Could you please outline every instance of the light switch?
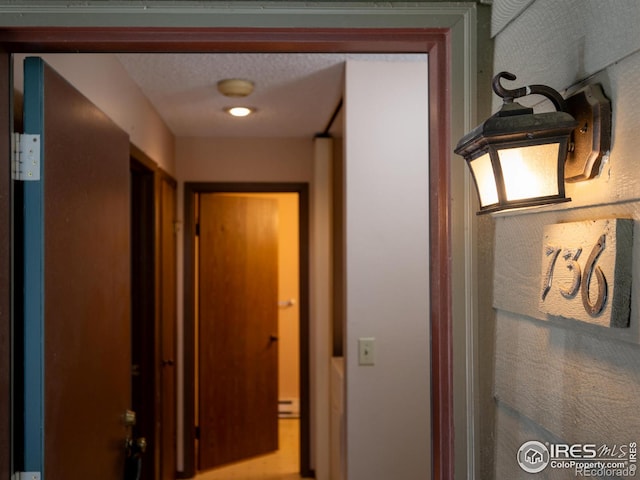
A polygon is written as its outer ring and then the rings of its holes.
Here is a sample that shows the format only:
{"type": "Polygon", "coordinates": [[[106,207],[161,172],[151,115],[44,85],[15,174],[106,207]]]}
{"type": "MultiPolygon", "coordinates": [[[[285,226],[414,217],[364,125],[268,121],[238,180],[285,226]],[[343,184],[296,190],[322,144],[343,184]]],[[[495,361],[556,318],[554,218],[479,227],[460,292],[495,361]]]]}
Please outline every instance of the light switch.
{"type": "Polygon", "coordinates": [[[375,338],[369,337],[365,338],[359,338],[358,342],[359,352],[359,365],[375,365],[375,338]]]}

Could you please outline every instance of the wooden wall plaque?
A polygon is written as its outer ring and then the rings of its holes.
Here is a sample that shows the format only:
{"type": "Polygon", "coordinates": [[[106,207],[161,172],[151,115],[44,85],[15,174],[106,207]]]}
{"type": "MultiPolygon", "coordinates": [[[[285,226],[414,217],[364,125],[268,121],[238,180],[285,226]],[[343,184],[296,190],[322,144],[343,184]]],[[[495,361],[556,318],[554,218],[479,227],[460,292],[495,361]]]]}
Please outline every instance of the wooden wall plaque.
{"type": "Polygon", "coordinates": [[[573,319],[605,327],[625,328],[629,326],[632,273],[633,219],[616,218],[548,225],[544,227],[543,236],[539,306],[540,310],[551,315],[573,319]]]}

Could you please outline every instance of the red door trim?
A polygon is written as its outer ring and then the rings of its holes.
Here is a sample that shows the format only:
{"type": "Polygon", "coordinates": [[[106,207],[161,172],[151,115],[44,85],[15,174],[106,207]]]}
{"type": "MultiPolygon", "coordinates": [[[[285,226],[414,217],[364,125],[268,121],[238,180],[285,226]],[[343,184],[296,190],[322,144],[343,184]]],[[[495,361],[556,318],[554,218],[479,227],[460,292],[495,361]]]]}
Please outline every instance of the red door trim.
{"type": "Polygon", "coordinates": [[[299,53],[326,52],[337,53],[429,53],[430,109],[430,152],[431,264],[431,306],[433,459],[434,479],[453,479],[454,466],[453,457],[453,378],[452,345],[451,266],[450,155],[451,57],[450,28],[429,29],[423,28],[346,29],[256,28],[196,28],[100,27],[78,28],[43,27],[13,27],[0,29],[0,42],[6,52],[218,52],[299,53]]]}

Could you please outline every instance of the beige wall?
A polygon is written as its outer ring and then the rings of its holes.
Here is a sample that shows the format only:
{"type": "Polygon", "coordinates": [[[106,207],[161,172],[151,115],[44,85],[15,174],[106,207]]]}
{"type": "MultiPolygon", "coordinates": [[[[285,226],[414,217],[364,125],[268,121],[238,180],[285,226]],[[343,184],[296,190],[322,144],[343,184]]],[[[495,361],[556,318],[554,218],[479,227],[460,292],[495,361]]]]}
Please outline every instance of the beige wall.
{"type": "MultiPolygon", "coordinates": [[[[587,78],[602,83],[606,94],[612,101],[613,133],[610,157],[597,178],[578,184],[569,184],[567,190],[572,202],[553,207],[495,216],[494,272],[493,304],[496,309],[495,330],[495,467],[493,472],[483,472],[483,478],[524,478],[515,460],[518,449],[524,441],[608,444],[637,442],[640,435],[640,336],[638,302],[640,295],[640,239],[636,234],[634,242],[631,316],[629,329],[611,329],[548,316],[538,310],[541,267],[542,229],[547,224],[611,217],[626,217],[640,220],[640,182],[638,178],[638,130],[640,126],[640,96],[636,93],[640,73],[640,10],[636,1],[624,0],[519,0],[494,0],[492,30],[495,37],[494,72],[506,70],[518,75],[517,86],[539,83],[547,84],[561,91],[574,87],[587,78]]],[[[573,474],[547,471],[541,478],[573,478],[573,474]]],[[[493,320],[489,317],[483,320],[494,329],[493,320]]]]}
{"type": "Polygon", "coordinates": [[[176,138],[176,150],[177,178],[182,182],[186,181],[263,182],[310,182],[312,177],[312,159],[313,139],[287,138],[258,138],[224,139],[188,137],[176,138]]]}

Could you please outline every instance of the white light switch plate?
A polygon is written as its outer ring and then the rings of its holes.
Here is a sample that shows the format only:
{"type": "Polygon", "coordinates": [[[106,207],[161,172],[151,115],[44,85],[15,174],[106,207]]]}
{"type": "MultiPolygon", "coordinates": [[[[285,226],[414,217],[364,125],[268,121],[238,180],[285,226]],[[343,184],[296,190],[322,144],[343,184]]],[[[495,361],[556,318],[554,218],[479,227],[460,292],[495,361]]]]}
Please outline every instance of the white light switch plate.
{"type": "Polygon", "coordinates": [[[359,365],[375,365],[375,338],[369,337],[365,338],[359,338],[358,342],[359,360],[359,365]]]}

